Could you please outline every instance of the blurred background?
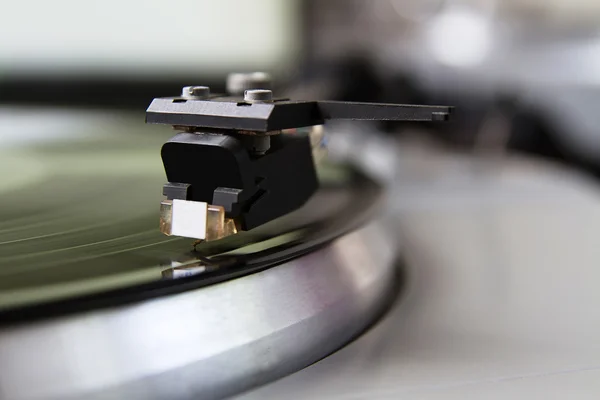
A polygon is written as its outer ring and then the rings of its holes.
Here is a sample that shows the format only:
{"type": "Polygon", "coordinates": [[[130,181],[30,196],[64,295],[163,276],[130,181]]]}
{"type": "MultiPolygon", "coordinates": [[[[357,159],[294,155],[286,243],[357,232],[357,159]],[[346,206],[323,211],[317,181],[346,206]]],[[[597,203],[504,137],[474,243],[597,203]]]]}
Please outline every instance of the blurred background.
{"type": "MultiPolygon", "coordinates": [[[[273,73],[279,88],[296,97],[392,102],[455,104],[458,112],[453,123],[439,128],[433,135],[446,144],[462,148],[493,146],[553,158],[596,172],[600,165],[600,143],[597,130],[600,69],[600,3],[592,0],[421,0],[382,0],[366,2],[357,0],[303,1],[256,0],[252,2],[195,0],[163,1],[106,0],[81,3],[72,0],[40,1],[31,0],[4,4],[0,24],[0,103],[7,104],[145,109],[152,98],[177,94],[183,85],[208,84],[214,92],[223,91],[227,72],[261,70],[273,73]]],[[[388,124],[380,128],[396,133],[403,128],[388,124]]]]}

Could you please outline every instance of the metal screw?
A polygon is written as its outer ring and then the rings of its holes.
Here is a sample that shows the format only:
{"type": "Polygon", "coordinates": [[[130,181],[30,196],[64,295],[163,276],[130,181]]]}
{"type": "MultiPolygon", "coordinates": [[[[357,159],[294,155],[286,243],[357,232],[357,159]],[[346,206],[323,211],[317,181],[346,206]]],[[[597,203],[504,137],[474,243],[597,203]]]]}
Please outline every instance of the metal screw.
{"type": "Polygon", "coordinates": [[[256,89],[271,89],[272,80],[270,74],[263,72],[254,72],[250,73],[232,73],[227,76],[227,83],[226,81],[227,92],[232,95],[242,95],[245,90],[256,89]]]}
{"type": "Polygon", "coordinates": [[[273,98],[273,94],[271,90],[265,89],[253,89],[244,91],[244,101],[251,102],[270,102],[273,98]]]}
{"type": "Polygon", "coordinates": [[[207,98],[210,94],[210,88],[206,86],[187,86],[182,89],[181,97],[188,98],[198,99],[202,99],[207,98]]]}

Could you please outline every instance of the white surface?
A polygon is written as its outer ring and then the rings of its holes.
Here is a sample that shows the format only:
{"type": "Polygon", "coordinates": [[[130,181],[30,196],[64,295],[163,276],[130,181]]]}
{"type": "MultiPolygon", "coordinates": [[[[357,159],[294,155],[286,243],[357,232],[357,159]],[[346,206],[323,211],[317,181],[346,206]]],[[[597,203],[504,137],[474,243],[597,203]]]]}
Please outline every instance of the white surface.
{"type": "Polygon", "coordinates": [[[492,35],[492,29],[491,24],[486,15],[464,8],[451,8],[432,18],[428,25],[427,40],[430,50],[438,62],[453,67],[470,67],[477,66],[488,56],[491,49],[492,35]],[[451,43],[459,43],[459,46],[452,46],[451,43]]]}
{"type": "Polygon", "coordinates": [[[172,205],[172,216],[171,235],[198,239],[202,240],[206,238],[207,220],[207,212],[208,206],[206,202],[189,201],[174,199],[172,205]]]}
{"type": "Polygon", "coordinates": [[[296,1],[264,0],[247,1],[241,0],[168,0],[109,0],[95,1],[59,0],[9,0],[2,3],[0,18],[0,69],[15,72],[40,71],[61,73],[86,70],[109,72],[161,73],[211,71],[241,67],[270,69],[290,59],[296,49],[296,1]]]}
{"type": "Polygon", "coordinates": [[[398,243],[404,248],[406,284],[397,303],[384,320],[359,339],[333,355],[302,371],[240,397],[245,400],[270,398],[303,399],[537,399],[600,399],[600,225],[600,194],[595,181],[557,167],[520,160],[484,160],[406,148],[399,158],[398,177],[393,202],[393,216],[398,228],[398,243]]]}

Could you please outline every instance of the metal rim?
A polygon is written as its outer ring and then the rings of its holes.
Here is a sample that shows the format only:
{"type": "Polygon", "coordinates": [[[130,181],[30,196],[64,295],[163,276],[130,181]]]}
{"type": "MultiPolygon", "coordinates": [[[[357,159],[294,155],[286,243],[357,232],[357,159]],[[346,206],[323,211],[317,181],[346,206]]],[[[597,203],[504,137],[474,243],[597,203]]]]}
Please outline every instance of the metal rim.
{"type": "Polygon", "coordinates": [[[235,394],[284,376],[323,358],[353,339],[376,319],[390,302],[395,292],[395,252],[392,237],[386,233],[382,221],[374,221],[333,241],[317,250],[270,269],[199,290],[193,290],[128,305],[76,314],[50,320],[18,325],[0,330],[0,387],[8,398],[85,398],[174,399],[195,397],[218,398],[235,394]]]}

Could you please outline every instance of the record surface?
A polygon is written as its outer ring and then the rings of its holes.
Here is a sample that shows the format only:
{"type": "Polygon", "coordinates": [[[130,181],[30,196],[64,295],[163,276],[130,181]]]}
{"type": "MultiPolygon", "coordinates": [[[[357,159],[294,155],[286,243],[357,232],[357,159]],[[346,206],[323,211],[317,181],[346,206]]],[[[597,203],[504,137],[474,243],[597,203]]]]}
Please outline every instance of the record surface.
{"type": "MultiPolygon", "coordinates": [[[[372,182],[349,168],[328,166],[321,169],[322,189],[302,210],[253,231],[199,246],[197,253],[193,252],[191,239],[163,236],[158,230],[158,211],[164,175],[159,153],[160,147],[174,132],[166,128],[143,125],[143,115],[101,114],[87,112],[74,118],[72,113],[61,116],[68,123],[60,129],[42,124],[28,140],[26,135],[15,143],[0,148],[0,315],[5,320],[36,316],[36,310],[45,315],[86,307],[94,307],[156,295],[215,282],[269,266],[320,245],[356,225],[375,204],[379,191],[372,182]],[[174,283],[168,271],[175,266],[190,265],[224,252],[202,276],[186,279],[192,283],[174,283]]],[[[10,118],[15,127],[30,119],[10,118]]]]}

